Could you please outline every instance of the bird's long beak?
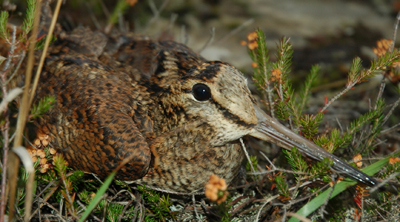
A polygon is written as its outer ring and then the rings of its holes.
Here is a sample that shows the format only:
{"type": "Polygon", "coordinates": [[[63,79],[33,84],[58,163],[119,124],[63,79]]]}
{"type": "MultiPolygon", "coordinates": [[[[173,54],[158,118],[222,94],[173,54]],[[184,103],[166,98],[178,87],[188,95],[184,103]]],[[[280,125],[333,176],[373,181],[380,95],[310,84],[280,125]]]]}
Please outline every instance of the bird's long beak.
{"type": "Polygon", "coordinates": [[[253,132],[248,135],[252,136],[277,145],[290,150],[293,147],[297,147],[299,151],[314,159],[318,160],[322,160],[324,158],[329,158],[333,163],[333,168],[341,173],[346,174],[352,178],[369,186],[373,186],[377,185],[377,181],[372,178],[359,170],[353,167],[344,161],[312,142],[293,132],[289,129],[281,124],[275,119],[274,119],[261,110],[258,106],[254,105],[257,118],[259,122],[258,123],[253,132]]]}

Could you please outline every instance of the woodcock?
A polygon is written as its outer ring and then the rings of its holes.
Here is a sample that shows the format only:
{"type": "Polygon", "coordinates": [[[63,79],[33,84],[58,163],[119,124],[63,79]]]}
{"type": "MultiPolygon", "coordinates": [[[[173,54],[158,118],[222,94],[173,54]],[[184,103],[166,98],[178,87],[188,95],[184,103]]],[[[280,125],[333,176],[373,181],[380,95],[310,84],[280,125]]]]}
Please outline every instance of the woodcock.
{"type": "Polygon", "coordinates": [[[284,148],[290,149],[295,146],[302,152],[315,159],[320,160],[326,157],[332,160],[334,169],[370,186],[377,185],[375,180],[328,152],[293,132],[266,114],[258,107],[249,90],[243,74],[230,64],[218,61],[208,61],[185,46],[172,41],[155,41],[144,37],[129,35],[111,37],[79,27],[72,34],[59,36],[47,57],[41,78],[41,85],[37,93],[37,98],[52,95],[57,99],[52,109],[36,122],[39,131],[50,136],[52,146],[62,153],[73,168],[97,174],[101,178],[107,177],[125,158],[134,157],[117,172],[116,178],[125,181],[134,181],[164,190],[176,192],[192,192],[202,189],[212,173],[224,178],[229,183],[235,178],[244,159],[244,153],[238,140],[247,135],[274,143],[284,148]]]}

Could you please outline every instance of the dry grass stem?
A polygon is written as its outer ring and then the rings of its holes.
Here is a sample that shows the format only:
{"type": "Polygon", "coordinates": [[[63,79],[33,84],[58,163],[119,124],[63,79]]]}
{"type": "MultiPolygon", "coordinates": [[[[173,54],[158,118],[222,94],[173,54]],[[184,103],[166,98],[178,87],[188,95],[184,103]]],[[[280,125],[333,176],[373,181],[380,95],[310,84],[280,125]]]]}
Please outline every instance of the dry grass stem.
{"type": "MultiPolygon", "coordinates": [[[[29,91],[33,67],[34,65],[34,51],[36,43],[36,38],[38,31],[41,10],[41,1],[38,1],[36,5],[34,23],[29,43],[29,53],[26,71],[25,80],[25,84],[24,91],[20,108],[17,122],[16,135],[14,143],[14,147],[18,147],[22,145],[23,133],[25,126],[25,124],[29,110],[29,91]]],[[[16,190],[16,186],[13,185],[16,184],[19,165],[20,160],[14,153],[10,153],[9,157],[10,163],[8,166],[9,174],[9,179],[8,183],[10,188],[9,217],[9,220],[12,221],[14,214],[14,207],[16,190]]],[[[30,213],[32,202],[25,201],[25,221],[28,221],[30,213]]],[[[33,189],[27,189],[25,194],[28,196],[32,196],[33,189]]]]}
{"type": "Polygon", "coordinates": [[[393,42],[394,42],[391,47],[390,51],[393,51],[394,49],[397,36],[397,33],[400,20],[400,13],[399,11],[396,17],[396,21],[394,25],[393,36],[393,42]]]}
{"type": "Polygon", "coordinates": [[[261,205],[260,209],[257,214],[255,218],[255,221],[259,221],[259,220],[261,213],[262,209],[269,203],[273,200],[278,198],[280,196],[279,194],[274,196],[273,196],[265,200],[263,204],[261,205]]]}
{"type": "Polygon", "coordinates": [[[40,60],[38,64],[38,66],[35,77],[31,92],[31,95],[29,101],[29,107],[31,106],[35,93],[37,87],[44,62],[49,46],[50,42],[52,38],[51,37],[54,31],[55,26],[56,24],[60,9],[62,1],[63,0],[58,0],[54,12],[47,36],[40,60]]]}
{"type": "Polygon", "coordinates": [[[16,28],[17,27],[13,26],[12,39],[8,58],[4,67],[1,73],[2,90],[3,96],[3,100],[0,106],[0,113],[4,112],[5,116],[5,122],[1,128],[4,142],[3,143],[3,166],[1,186],[0,214],[0,221],[4,221],[5,211],[7,199],[6,195],[7,191],[7,169],[8,161],[9,141],[10,143],[9,136],[9,131],[10,121],[7,115],[8,107],[8,102],[13,100],[13,97],[19,94],[18,90],[14,91],[8,92],[8,88],[6,82],[8,70],[11,63],[12,58],[14,54],[15,47],[16,33],[16,28]]]}
{"type": "Polygon", "coordinates": [[[231,37],[239,33],[241,30],[250,25],[254,22],[254,19],[252,18],[247,20],[237,27],[224,36],[220,39],[213,44],[218,45],[224,42],[231,37]]]}
{"type": "MultiPolygon", "coordinates": [[[[400,102],[400,98],[396,100],[396,101],[391,108],[384,118],[383,121],[382,125],[385,124],[390,117],[390,115],[391,117],[394,111],[398,106],[400,102]]],[[[383,131],[382,132],[383,134],[383,131]]]]}
{"type": "Polygon", "coordinates": [[[160,14],[165,8],[169,2],[169,0],[164,0],[162,5],[161,5],[159,9],[157,9],[153,0],[149,0],[149,5],[153,12],[153,16],[150,20],[146,26],[146,27],[143,32],[146,33],[152,24],[158,21],[159,20],[160,14]]]}
{"type": "Polygon", "coordinates": [[[371,189],[370,192],[371,193],[375,192],[378,189],[383,186],[388,182],[399,175],[400,175],[400,172],[397,172],[391,175],[376,186],[371,189]]]}
{"type": "Polygon", "coordinates": [[[19,147],[15,147],[11,150],[16,154],[17,154],[24,166],[26,171],[29,173],[28,180],[26,184],[26,192],[27,194],[25,200],[25,210],[24,221],[29,221],[30,214],[31,208],[32,210],[33,194],[32,196],[33,189],[35,170],[33,164],[33,162],[30,155],[24,147],[20,146],[19,147]]]}
{"type": "Polygon", "coordinates": [[[212,27],[210,30],[210,36],[206,43],[204,45],[198,52],[199,54],[205,50],[209,45],[211,45],[214,39],[215,35],[215,27],[212,27]]]}
{"type": "Polygon", "coordinates": [[[312,222],[311,220],[305,217],[295,213],[291,212],[288,212],[286,213],[288,217],[289,216],[294,217],[304,222],[312,222]]]}
{"type": "MultiPolygon", "coordinates": [[[[239,139],[239,140],[241,144],[241,146],[244,152],[247,159],[248,163],[250,166],[252,172],[255,173],[257,172],[255,170],[252,162],[249,155],[248,154],[247,150],[242,138],[239,139]]],[[[258,181],[257,177],[253,175],[253,179],[256,181],[258,181]]]]}

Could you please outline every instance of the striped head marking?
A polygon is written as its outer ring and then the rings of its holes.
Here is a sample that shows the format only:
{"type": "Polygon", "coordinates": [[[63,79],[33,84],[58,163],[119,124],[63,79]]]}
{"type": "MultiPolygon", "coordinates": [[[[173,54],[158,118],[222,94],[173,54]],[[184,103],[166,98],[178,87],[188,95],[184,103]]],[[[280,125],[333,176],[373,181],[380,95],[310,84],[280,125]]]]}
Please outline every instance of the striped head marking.
{"type": "Polygon", "coordinates": [[[250,132],[258,122],[255,112],[251,95],[247,86],[247,82],[242,73],[232,66],[226,63],[220,62],[208,62],[194,66],[183,75],[180,75],[179,80],[176,84],[171,84],[168,91],[169,95],[164,97],[163,104],[176,104],[172,106],[183,108],[184,113],[198,121],[202,121],[214,131],[215,137],[210,139],[210,144],[216,146],[223,145],[228,142],[236,140],[250,133],[250,132]]]}

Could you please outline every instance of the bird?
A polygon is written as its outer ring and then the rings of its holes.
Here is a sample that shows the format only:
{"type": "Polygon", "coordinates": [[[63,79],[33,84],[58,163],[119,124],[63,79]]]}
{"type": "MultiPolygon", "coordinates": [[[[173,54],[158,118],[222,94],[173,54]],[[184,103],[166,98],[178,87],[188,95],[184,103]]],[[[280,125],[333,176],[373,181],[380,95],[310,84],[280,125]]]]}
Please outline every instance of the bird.
{"type": "Polygon", "coordinates": [[[316,160],[329,158],[337,171],[369,186],[377,186],[377,181],[314,143],[293,132],[278,121],[265,113],[257,104],[248,87],[247,79],[237,68],[225,62],[207,60],[183,44],[169,40],[165,41],[153,39],[135,34],[109,35],[83,28],[78,28],[70,34],[60,35],[48,53],[41,76],[41,82],[35,96],[38,99],[48,96],[55,97],[55,103],[43,116],[35,120],[37,131],[49,136],[51,145],[64,156],[72,168],[95,174],[101,178],[106,178],[113,170],[118,169],[115,179],[143,184],[169,192],[191,193],[201,191],[212,173],[222,178],[229,184],[237,177],[245,156],[239,140],[247,135],[272,143],[287,149],[297,147],[299,151],[316,160]]]}

